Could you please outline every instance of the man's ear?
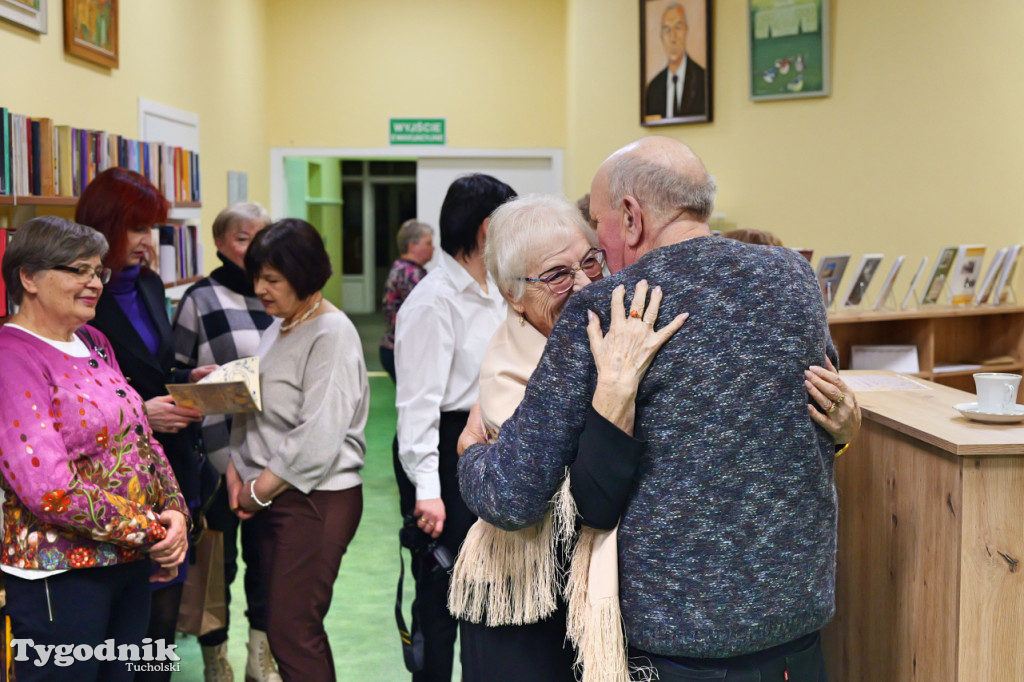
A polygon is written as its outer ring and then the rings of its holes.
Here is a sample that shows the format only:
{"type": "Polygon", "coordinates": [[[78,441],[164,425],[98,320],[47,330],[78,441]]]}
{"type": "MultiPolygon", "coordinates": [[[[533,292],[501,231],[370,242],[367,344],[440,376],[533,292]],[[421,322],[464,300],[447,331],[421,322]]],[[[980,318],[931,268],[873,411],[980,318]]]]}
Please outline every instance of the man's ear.
{"type": "Polygon", "coordinates": [[[623,235],[625,243],[629,248],[634,249],[639,245],[643,237],[644,226],[642,210],[636,199],[632,196],[626,195],[622,200],[621,206],[623,235]]]}
{"type": "Polygon", "coordinates": [[[478,242],[482,247],[486,242],[486,237],[490,218],[486,217],[482,222],[480,227],[478,231],[478,242]]]}

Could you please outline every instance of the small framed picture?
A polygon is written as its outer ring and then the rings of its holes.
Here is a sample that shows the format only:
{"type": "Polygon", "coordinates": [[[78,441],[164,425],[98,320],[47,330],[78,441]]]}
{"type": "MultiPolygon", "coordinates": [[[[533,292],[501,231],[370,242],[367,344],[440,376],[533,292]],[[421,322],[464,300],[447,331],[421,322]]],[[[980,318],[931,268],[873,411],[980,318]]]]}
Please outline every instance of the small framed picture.
{"type": "Polygon", "coordinates": [[[64,48],[66,53],[108,68],[118,68],[119,63],[118,36],[118,0],[64,0],[64,48]]]}
{"type": "Polygon", "coordinates": [[[38,33],[47,34],[47,6],[48,0],[0,0],[0,17],[30,29],[38,33]]]}
{"type": "Polygon", "coordinates": [[[708,122],[712,121],[712,0],[640,0],[640,125],[651,126],[708,122]]]}
{"type": "Polygon", "coordinates": [[[750,92],[752,101],[826,96],[830,94],[830,25],[828,0],[748,0],[750,47],[750,92]]]}

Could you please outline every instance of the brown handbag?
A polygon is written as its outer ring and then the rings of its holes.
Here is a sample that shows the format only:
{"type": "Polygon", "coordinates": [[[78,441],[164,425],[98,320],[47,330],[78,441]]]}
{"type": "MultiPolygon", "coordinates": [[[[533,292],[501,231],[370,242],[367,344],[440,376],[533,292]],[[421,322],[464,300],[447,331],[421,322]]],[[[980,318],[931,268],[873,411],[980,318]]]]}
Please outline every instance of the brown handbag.
{"type": "Polygon", "coordinates": [[[189,573],[183,587],[176,630],[198,636],[226,626],[227,620],[226,588],[225,586],[223,536],[222,532],[206,529],[195,546],[196,558],[195,564],[189,566],[189,573]]]}

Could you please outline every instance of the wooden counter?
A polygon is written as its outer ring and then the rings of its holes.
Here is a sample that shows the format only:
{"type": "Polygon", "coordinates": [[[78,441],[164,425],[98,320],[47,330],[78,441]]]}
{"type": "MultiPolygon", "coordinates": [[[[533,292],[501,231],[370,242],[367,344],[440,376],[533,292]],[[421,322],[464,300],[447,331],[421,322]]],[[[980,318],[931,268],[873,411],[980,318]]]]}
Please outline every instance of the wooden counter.
{"type": "MultiPolygon", "coordinates": [[[[916,378],[887,375],[923,388],[907,390],[857,390],[864,415],[863,429],[845,455],[837,460],[835,473],[840,507],[837,567],[837,616],[824,632],[826,658],[831,681],[1007,682],[1024,680],[1024,512],[1024,425],[984,425],[964,419],[951,405],[974,401],[974,395],[916,378]]],[[[877,380],[881,372],[842,372],[851,381],[877,380]]]]}

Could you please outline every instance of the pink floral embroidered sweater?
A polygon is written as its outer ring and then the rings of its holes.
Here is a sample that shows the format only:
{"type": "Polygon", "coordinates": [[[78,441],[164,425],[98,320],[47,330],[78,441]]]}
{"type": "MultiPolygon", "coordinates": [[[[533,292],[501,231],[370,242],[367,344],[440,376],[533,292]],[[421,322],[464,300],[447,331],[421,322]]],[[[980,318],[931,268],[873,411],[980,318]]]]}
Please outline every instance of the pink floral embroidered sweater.
{"type": "Polygon", "coordinates": [[[3,509],[3,541],[0,563],[18,568],[47,570],[112,565],[141,559],[147,549],[167,535],[157,518],[163,510],[174,509],[188,516],[187,507],[161,447],[152,436],[141,397],[126,383],[104,334],[91,327],[85,327],[106,358],[90,347],[90,357],[72,357],[21,330],[0,326],[0,484],[5,494],[3,509]]]}

